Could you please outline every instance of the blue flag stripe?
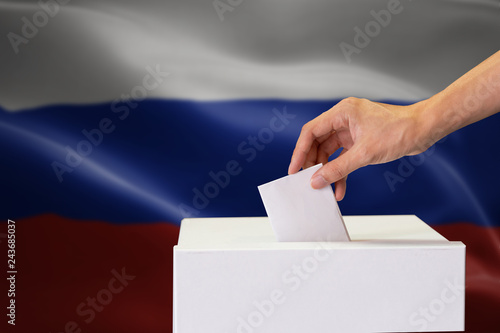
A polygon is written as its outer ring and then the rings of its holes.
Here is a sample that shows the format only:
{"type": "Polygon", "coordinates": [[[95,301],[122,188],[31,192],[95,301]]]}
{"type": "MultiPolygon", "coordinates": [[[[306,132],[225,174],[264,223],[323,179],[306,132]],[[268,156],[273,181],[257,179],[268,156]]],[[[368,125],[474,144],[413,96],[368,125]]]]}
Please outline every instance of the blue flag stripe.
{"type": "MultiPolygon", "coordinates": [[[[125,104],[55,105],[12,113],[0,109],[0,142],[3,160],[1,167],[4,175],[1,218],[26,217],[44,213],[54,213],[71,218],[107,221],[113,223],[143,223],[166,221],[177,224],[185,216],[255,216],[266,215],[257,190],[258,185],[285,175],[296,140],[304,124],[331,107],[339,101],[241,100],[210,102],[147,99],[133,106],[125,104]],[[29,187],[19,187],[20,180],[29,187]]],[[[464,221],[483,226],[500,226],[500,211],[497,192],[500,182],[497,172],[500,168],[500,156],[493,150],[500,142],[497,130],[500,124],[498,115],[467,127],[449,136],[418,156],[408,157],[386,164],[364,167],[349,175],[347,197],[339,204],[343,214],[415,214],[432,225],[464,221]]]]}

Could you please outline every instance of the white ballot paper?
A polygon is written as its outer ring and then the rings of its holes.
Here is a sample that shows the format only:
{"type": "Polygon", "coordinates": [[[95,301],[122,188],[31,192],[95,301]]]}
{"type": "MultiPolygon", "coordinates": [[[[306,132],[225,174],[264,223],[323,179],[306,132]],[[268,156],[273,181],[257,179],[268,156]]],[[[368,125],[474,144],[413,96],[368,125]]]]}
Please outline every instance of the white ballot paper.
{"type": "Polygon", "coordinates": [[[323,164],[319,164],[294,174],[286,176],[262,185],[258,186],[259,191],[271,224],[278,241],[302,242],[309,241],[350,241],[349,237],[340,211],[331,186],[327,186],[321,189],[313,189],[310,184],[311,177],[323,164]]]}

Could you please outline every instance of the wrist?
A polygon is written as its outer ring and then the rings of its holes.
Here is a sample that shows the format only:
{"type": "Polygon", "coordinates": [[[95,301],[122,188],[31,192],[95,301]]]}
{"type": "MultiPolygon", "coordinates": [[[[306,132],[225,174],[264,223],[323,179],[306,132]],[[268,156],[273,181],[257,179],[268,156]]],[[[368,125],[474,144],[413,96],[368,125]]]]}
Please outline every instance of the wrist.
{"type": "Polygon", "coordinates": [[[413,123],[411,136],[413,141],[409,144],[413,146],[413,151],[409,154],[418,154],[424,152],[435,143],[444,137],[448,134],[447,124],[442,122],[442,115],[435,111],[439,109],[437,106],[438,103],[435,98],[431,98],[416,103],[409,106],[410,117],[413,123]]]}

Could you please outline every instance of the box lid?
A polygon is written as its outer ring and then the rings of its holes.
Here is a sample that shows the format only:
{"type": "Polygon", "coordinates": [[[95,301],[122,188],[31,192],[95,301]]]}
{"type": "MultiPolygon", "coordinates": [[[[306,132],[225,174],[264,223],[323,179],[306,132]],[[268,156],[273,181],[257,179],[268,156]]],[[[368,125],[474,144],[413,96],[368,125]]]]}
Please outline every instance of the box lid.
{"type": "MultiPolygon", "coordinates": [[[[313,242],[277,242],[267,217],[237,217],[233,218],[190,218],[182,220],[177,249],[263,249],[310,248],[318,245],[313,242]]],[[[450,242],[429,226],[415,215],[380,215],[378,216],[344,216],[346,226],[352,241],[348,242],[322,242],[323,245],[339,248],[382,247],[449,246],[465,246],[460,242],[450,242]]]]}

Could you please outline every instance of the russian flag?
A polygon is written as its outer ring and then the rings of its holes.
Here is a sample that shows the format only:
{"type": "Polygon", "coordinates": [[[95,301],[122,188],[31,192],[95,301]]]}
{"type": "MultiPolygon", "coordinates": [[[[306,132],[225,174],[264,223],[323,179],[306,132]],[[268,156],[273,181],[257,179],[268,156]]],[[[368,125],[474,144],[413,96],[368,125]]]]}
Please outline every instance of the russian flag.
{"type": "MultiPolygon", "coordinates": [[[[184,217],[259,216],[266,215],[256,186],[285,175],[302,125],[351,95],[390,103],[409,104],[432,96],[500,48],[499,2],[484,0],[421,1],[399,0],[353,1],[342,0],[284,1],[217,0],[213,1],[117,1],[39,0],[41,1],[0,1],[0,142],[1,209],[0,253],[3,257],[2,331],[75,332],[171,332],[172,323],[172,247],[176,244],[180,222],[184,217]]],[[[467,247],[466,306],[466,332],[500,332],[500,155],[499,114],[455,132],[422,154],[358,170],[348,177],[346,198],[338,204],[344,215],[381,214],[415,214],[450,240],[462,240],[467,247]]]]}

